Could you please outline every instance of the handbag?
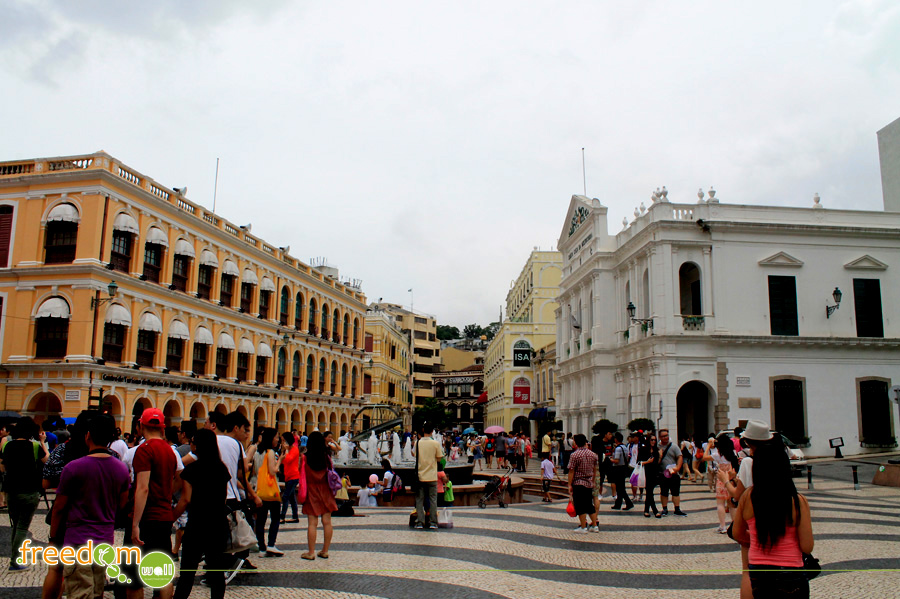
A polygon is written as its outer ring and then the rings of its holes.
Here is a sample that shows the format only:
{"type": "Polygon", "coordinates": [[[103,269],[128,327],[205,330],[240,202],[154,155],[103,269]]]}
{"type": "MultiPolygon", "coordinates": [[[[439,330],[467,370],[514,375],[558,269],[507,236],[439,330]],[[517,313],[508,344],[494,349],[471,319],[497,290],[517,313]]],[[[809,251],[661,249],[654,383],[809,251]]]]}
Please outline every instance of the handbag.
{"type": "Polygon", "coordinates": [[[573,518],[577,516],[573,501],[571,499],[566,508],[566,512],[569,516],[573,518]]]}
{"type": "Polygon", "coordinates": [[[327,474],[327,482],[330,489],[335,496],[342,488],[342,484],[340,475],[334,470],[333,465],[330,458],[329,459],[327,474]]]}
{"type": "Polygon", "coordinates": [[[453,486],[452,481],[448,481],[445,485],[444,500],[448,502],[453,502],[454,500],[453,486]]]}
{"type": "Polygon", "coordinates": [[[438,510],[438,527],[452,529],[453,525],[452,510],[449,508],[445,507],[438,510]]]}
{"type": "Polygon", "coordinates": [[[300,473],[300,477],[298,487],[298,503],[302,504],[306,502],[308,494],[308,486],[306,472],[306,460],[305,456],[301,456],[301,464],[299,469],[300,473]]]}
{"type": "Polygon", "coordinates": [[[822,569],[819,560],[809,553],[803,553],[802,557],[803,559],[803,570],[807,580],[811,580],[815,578],[820,574],[822,569]]]}
{"type": "Polygon", "coordinates": [[[281,502],[281,497],[280,490],[276,477],[269,471],[268,460],[268,453],[267,451],[263,462],[263,469],[258,473],[257,490],[257,494],[262,501],[274,501],[281,502]]]}
{"type": "Polygon", "coordinates": [[[638,472],[637,487],[640,488],[646,488],[646,473],[645,468],[643,464],[638,464],[636,468],[638,472]]]}
{"type": "Polygon", "coordinates": [[[226,547],[225,553],[233,554],[243,551],[256,549],[258,546],[256,537],[243,512],[239,510],[235,510],[228,516],[229,532],[229,538],[226,547]]]}

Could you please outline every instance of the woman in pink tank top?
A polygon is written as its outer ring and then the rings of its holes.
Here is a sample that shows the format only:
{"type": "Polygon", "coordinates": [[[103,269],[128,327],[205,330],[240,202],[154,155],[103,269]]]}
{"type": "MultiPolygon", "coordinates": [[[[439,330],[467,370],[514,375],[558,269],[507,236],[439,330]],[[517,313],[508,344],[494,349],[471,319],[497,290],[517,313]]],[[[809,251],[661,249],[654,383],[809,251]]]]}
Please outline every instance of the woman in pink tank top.
{"type": "Polygon", "coordinates": [[[809,505],[805,497],[797,493],[790,471],[790,463],[783,449],[767,445],[759,447],[754,453],[753,468],[754,487],[742,495],[734,517],[733,534],[736,541],[749,545],[749,574],[754,599],[773,598],[809,599],[809,583],[803,568],[803,553],[811,553],[814,545],[809,505]]]}

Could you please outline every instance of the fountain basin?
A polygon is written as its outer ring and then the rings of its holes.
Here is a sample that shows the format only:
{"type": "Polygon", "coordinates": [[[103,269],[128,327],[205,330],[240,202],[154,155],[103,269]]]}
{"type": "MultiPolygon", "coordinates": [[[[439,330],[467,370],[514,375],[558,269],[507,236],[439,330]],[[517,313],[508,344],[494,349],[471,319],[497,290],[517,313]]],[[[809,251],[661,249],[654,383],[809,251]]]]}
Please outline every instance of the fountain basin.
{"type": "MultiPolygon", "coordinates": [[[[352,485],[357,487],[367,485],[370,474],[376,474],[382,481],[385,470],[379,466],[363,464],[353,464],[347,465],[335,464],[334,469],[342,476],[348,473],[352,485]]],[[[472,484],[474,465],[466,463],[448,463],[444,469],[454,486],[472,484]]],[[[414,477],[415,464],[400,464],[392,470],[399,475],[407,488],[414,477]]]]}
{"type": "MultiPolygon", "coordinates": [[[[453,507],[476,506],[484,493],[485,481],[476,480],[471,484],[453,484],[454,500],[453,507]]],[[[523,503],[524,480],[513,475],[504,500],[505,503],[523,503]]],[[[408,485],[403,493],[395,495],[391,502],[391,507],[415,507],[415,495],[408,485]]],[[[348,492],[353,505],[357,506],[357,494],[359,487],[353,486],[348,492]]],[[[488,502],[488,506],[497,506],[498,501],[496,498],[488,502]]],[[[379,495],[378,501],[381,508],[382,500],[379,495]]]]}

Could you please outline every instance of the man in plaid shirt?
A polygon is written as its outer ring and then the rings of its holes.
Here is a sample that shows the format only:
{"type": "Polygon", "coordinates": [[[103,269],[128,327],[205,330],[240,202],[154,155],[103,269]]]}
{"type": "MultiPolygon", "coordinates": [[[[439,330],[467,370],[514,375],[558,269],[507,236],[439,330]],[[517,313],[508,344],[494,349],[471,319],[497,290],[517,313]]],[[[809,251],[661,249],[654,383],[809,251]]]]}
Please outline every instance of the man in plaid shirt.
{"type": "Polygon", "coordinates": [[[597,513],[594,509],[592,491],[594,484],[594,473],[598,466],[598,456],[587,447],[587,440],[584,434],[576,434],[573,439],[576,449],[571,455],[569,460],[568,489],[580,524],[574,531],[582,533],[599,532],[597,513]],[[586,526],[586,514],[590,514],[591,522],[590,527],[586,526]]]}

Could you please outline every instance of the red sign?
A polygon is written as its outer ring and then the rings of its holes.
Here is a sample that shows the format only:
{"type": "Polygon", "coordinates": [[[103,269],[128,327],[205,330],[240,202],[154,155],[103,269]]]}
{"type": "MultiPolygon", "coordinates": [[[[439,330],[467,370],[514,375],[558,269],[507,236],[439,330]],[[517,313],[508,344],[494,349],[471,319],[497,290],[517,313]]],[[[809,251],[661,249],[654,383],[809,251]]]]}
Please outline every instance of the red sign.
{"type": "Polygon", "coordinates": [[[530,386],[514,386],[513,389],[513,404],[531,404],[530,395],[530,386]]]}

